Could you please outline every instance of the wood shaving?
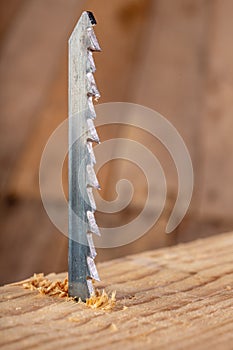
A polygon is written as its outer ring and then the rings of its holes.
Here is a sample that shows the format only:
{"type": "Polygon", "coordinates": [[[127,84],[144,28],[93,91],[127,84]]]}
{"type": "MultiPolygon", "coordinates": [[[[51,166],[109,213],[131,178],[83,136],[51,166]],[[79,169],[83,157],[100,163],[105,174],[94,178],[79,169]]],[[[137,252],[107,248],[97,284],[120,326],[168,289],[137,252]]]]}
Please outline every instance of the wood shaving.
{"type": "Polygon", "coordinates": [[[111,323],[109,328],[111,328],[109,329],[113,332],[116,332],[118,329],[115,323],[111,323]]]}
{"type": "MultiPolygon", "coordinates": [[[[56,296],[62,298],[68,298],[71,300],[75,300],[75,298],[69,298],[68,293],[68,278],[66,278],[62,281],[60,280],[52,281],[45,277],[43,273],[35,274],[30,278],[22,283],[23,288],[31,290],[37,290],[41,294],[49,296],[56,296]]],[[[81,298],[78,302],[86,305],[88,307],[94,309],[99,309],[107,311],[111,310],[115,307],[116,303],[116,292],[112,292],[111,295],[106,293],[105,290],[99,291],[98,288],[84,304],[81,300],[81,298]]]]}
{"type": "Polygon", "coordinates": [[[94,295],[93,293],[90,298],[86,300],[86,305],[91,308],[94,309],[100,309],[108,311],[113,309],[115,307],[116,303],[116,293],[115,291],[111,293],[111,296],[104,291],[106,290],[102,290],[102,294],[99,290],[96,290],[94,295]]]}
{"type": "Polygon", "coordinates": [[[61,298],[67,298],[68,296],[68,280],[66,277],[63,282],[60,280],[52,281],[45,277],[43,273],[39,273],[41,274],[35,274],[23,284],[23,288],[31,290],[36,290],[41,294],[42,294],[50,296],[57,296],[61,298]]]}

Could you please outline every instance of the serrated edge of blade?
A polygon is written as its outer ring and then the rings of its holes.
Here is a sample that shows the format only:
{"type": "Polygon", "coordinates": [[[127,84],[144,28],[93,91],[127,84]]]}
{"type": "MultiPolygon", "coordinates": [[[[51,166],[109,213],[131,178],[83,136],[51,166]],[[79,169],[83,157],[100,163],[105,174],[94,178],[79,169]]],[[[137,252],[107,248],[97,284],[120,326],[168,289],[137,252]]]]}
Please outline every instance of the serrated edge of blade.
{"type": "Polygon", "coordinates": [[[87,263],[89,271],[89,277],[90,277],[96,280],[96,281],[100,281],[100,280],[97,269],[95,264],[94,259],[89,256],[87,256],[87,263]]]}

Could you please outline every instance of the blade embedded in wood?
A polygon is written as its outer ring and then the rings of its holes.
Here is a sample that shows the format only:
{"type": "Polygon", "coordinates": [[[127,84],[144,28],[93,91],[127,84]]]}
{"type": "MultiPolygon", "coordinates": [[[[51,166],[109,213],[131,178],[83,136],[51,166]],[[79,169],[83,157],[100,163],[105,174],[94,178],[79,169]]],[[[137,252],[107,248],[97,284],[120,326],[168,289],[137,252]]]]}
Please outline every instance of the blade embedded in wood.
{"type": "Polygon", "coordinates": [[[96,22],[93,13],[88,12],[83,12],[69,39],[69,157],[69,256],[69,266],[68,270],[69,288],[69,295],[75,297],[80,298],[84,301],[89,298],[94,289],[92,283],[92,279],[99,279],[98,273],[94,261],[96,254],[92,237],[93,233],[99,235],[99,230],[95,221],[94,212],[96,209],[94,198],[92,192],[92,188],[99,188],[99,184],[94,171],[95,157],[93,151],[92,142],[100,142],[93,121],[96,116],[92,99],[98,99],[100,95],[95,82],[93,74],[96,70],[92,52],[101,50],[93,29],[96,22]]]}

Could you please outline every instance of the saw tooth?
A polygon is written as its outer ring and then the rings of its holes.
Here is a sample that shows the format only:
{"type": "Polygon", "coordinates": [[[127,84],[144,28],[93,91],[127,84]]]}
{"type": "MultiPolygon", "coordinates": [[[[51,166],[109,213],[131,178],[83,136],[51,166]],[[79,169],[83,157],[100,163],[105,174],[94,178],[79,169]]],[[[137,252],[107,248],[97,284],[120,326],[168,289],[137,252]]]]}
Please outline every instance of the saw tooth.
{"type": "Polygon", "coordinates": [[[88,164],[86,167],[87,171],[87,178],[88,178],[87,182],[87,186],[90,186],[95,188],[100,189],[100,185],[99,184],[95,173],[92,165],[88,164]]]}
{"type": "Polygon", "coordinates": [[[87,285],[90,296],[94,294],[95,294],[95,292],[92,281],[91,279],[87,279],[87,285]]]}
{"type": "Polygon", "coordinates": [[[101,51],[101,48],[100,47],[94,31],[92,27],[91,27],[87,29],[87,37],[88,35],[87,45],[88,49],[92,51],[101,51]]]}
{"type": "Polygon", "coordinates": [[[90,250],[90,257],[94,259],[97,255],[94,245],[94,244],[93,240],[92,235],[91,233],[87,233],[87,238],[90,250]]]}
{"type": "Polygon", "coordinates": [[[87,111],[87,115],[86,113],[87,118],[95,119],[96,118],[96,114],[93,103],[93,98],[94,97],[90,96],[88,98],[87,104],[88,106],[87,111]]]}
{"type": "Polygon", "coordinates": [[[89,96],[93,96],[98,100],[100,98],[100,94],[97,88],[97,87],[93,74],[90,72],[88,72],[87,75],[87,95],[89,96]]]}
{"type": "Polygon", "coordinates": [[[92,142],[91,141],[87,141],[87,149],[90,160],[90,161],[92,164],[96,164],[96,160],[93,150],[92,142]]]}
{"type": "Polygon", "coordinates": [[[87,256],[87,263],[89,271],[90,277],[98,281],[100,281],[100,279],[95,265],[94,261],[91,257],[87,256]]]}
{"type": "Polygon", "coordinates": [[[92,52],[89,50],[88,49],[87,56],[87,73],[92,72],[90,73],[94,73],[96,70],[96,69],[94,61],[92,52]]]}
{"type": "Polygon", "coordinates": [[[89,211],[87,211],[88,226],[88,231],[89,231],[99,236],[100,236],[100,232],[98,227],[96,223],[95,217],[93,212],[89,211]]]}
{"type": "Polygon", "coordinates": [[[87,193],[89,201],[89,204],[93,211],[96,211],[96,206],[93,194],[92,189],[91,187],[87,187],[87,193]]]}
{"type": "Polygon", "coordinates": [[[87,135],[87,140],[90,141],[98,143],[100,143],[100,141],[96,130],[93,122],[92,119],[87,119],[87,124],[88,128],[87,135]]]}

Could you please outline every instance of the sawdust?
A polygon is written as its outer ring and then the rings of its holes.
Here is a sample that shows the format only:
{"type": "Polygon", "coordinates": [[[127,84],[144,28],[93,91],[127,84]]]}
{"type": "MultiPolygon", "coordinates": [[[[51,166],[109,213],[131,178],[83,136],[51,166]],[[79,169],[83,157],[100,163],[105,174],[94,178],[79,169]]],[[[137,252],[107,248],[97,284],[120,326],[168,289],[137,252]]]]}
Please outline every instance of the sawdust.
{"type": "Polygon", "coordinates": [[[61,298],[68,298],[68,279],[66,278],[62,281],[60,280],[52,281],[45,277],[43,273],[39,273],[41,274],[35,274],[29,279],[23,283],[23,288],[31,290],[36,290],[41,294],[51,296],[57,296],[61,298]]]}
{"type": "MultiPolygon", "coordinates": [[[[65,298],[69,300],[75,300],[75,298],[69,297],[68,292],[68,278],[65,278],[63,281],[61,280],[52,281],[45,277],[43,273],[35,274],[30,278],[24,281],[17,283],[18,285],[22,285],[24,289],[34,290],[38,291],[40,294],[54,297],[65,298]]],[[[81,303],[92,309],[99,309],[107,311],[111,310],[115,307],[116,303],[116,291],[109,294],[104,290],[100,291],[101,290],[96,289],[94,293],[86,301],[86,303],[84,303],[79,299],[78,303],[81,303]]]]}
{"type": "Polygon", "coordinates": [[[102,292],[96,289],[95,294],[93,293],[90,298],[86,300],[86,305],[91,308],[94,309],[96,309],[100,308],[100,309],[108,311],[113,309],[115,307],[116,303],[116,292],[112,292],[111,295],[107,294],[105,290],[102,290],[102,292]]]}

